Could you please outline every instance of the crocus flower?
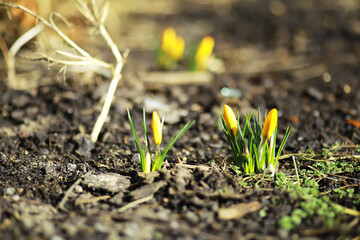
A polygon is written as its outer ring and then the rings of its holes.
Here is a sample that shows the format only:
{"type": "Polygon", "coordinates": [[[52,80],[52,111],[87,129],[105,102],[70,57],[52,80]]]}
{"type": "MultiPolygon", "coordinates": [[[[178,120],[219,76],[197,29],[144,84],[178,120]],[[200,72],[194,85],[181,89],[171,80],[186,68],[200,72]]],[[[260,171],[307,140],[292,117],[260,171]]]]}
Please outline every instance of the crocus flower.
{"type": "Polygon", "coordinates": [[[152,123],[153,139],[156,146],[159,146],[161,144],[162,140],[162,128],[160,118],[156,111],[153,111],[152,118],[152,123]]]}
{"type": "Polygon", "coordinates": [[[225,104],[224,107],[224,116],[225,122],[229,131],[232,130],[234,134],[235,135],[236,135],[238,131],[238,127],[237,121],[235,115],[233,111],[229,106],[225,104]]]}
{"type": "Polygon", "coordinates": [[[275,108],[270,111],[265,120],[264,126],[263,127],[262,136],[264,141],[265,141],[271,137],[276,127],[278,118],[277,109],[276,110],[275,108]]]}
{"type": "Polygon", "coordinates": [[[209,61],[209,59],[212,53],[214,46],[215,42],[213,38],[214,37],[209,36],[205,36],[200,43],[197,51],[195,57],[195,62],[198,70],[204,70],[208,67],[209,61]]]}
{"type": "Polygon", "coordinates": [[[161,49],[162,51],[163,52],[174,60],[176,61],[180,59],[182,56],[184,52],[185,46],[185,42],[183,38],[176,35],[176,31],[172,28],[169,27],[164,30],[162,37],[161,49]]]}
{"type": "Polygon", "coordinates": [[[168,53],[172,50],[171,49],[175,42],[176,37],[176,33],[174,29],[169,27],[170,28],[166,28],[163,32],[161,46],[161,50],[164,52],[168,53]]]}
{"type": "Polygon", "coordinates": [[[175,45],[174,46],[171,50],[170,54],[172,58],[173,59],[177,61],[178,60],[181,58],[184,52],[185,46],[185,42],[184,38],[180,37],[176,37],[175,41],[175,45]]]}

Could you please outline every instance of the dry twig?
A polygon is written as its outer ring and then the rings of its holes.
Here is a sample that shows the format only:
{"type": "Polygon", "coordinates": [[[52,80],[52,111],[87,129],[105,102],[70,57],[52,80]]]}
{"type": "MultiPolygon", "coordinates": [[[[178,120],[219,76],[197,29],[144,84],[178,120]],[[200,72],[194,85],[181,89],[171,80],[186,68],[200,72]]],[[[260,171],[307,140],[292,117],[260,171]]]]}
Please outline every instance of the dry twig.
{"type": "MultiPolygon", "coordinates": [[[[66,23],[66,19],[60,14],[54,12],[50,14],[49,21],[25,7],[15,3],[9,2],[0,2],[0,6],[10,9],[11,8],[17,8],[37,18],[37,20],[49,28],[56,32],[56,34],[74,50],[75,50],[77,54],[57,50],[56,53],[66,58],[56,58],[40,52],[40,55],[45,58],[51,63],[61,64],[65,67],[69,65],[84,66],[89,66],[94,65],[103,68],[111,69],[112,77],[100,115],[99,115],[91,133],[91,141],[96,142],[99,134],[106,119],[118,84],[122,77],[121,73],[123,66],[123,57],[115,43],[113,41],[105,27],[105,21],[108,15],[109,7],[109,0],[102,1],[102,7],[100,12],[95,0],[90,1],[89,5],[82,0],[75,0],[76,5],[80,13],[96,27],[109,48],[110,48],[115,59],[115,64],[108,63],[91,56],[91,54],[84,50],[63,33],[55,23],[54,18],[58,18],[66,23]]],[[[34,37],[39,33],[39,27],[35,26],[29,33],[26,33],[16,41],[12,48],[13,53],[8,55],[14,57],[17,52],[23,45],[34,37]]],[[[9,67],[8,77],[11,82],[15,77],[15,70],[14,65],[9,67]]]]}
{"type": "Polygon", "coordinates": [[[153,199],[153,195],[149,195],[149,196],[136,200],[118,209],[118,213],[120,213],[124,212],[129,209],[133,208],[140,204],[148,201],[152,199],[153,199]]]}
{"type": "Polygon", "coordinates": [[[88,176],[91,173],[89,172],[88,172],[85,174],[75,181],[75,182],[66,192],[64,196],[60,202],[59,203],[57,207],[61,210],[65,212],[67,211],[65,207],[65,205],[71,193],[72,193],[76,186],[80,184],[84,177],[88,176]]]}

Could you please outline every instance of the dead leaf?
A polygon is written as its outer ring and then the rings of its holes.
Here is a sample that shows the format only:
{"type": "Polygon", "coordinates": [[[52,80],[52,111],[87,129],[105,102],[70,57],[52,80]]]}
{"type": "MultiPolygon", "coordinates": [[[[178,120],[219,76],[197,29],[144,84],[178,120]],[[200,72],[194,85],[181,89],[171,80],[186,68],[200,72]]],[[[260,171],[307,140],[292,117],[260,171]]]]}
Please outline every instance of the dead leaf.
{"type": "Polygon", "coordinates": [[[288,119],[297,124],[298,122],[299,124],[299,118],[295,116],[292,115],[288,117],[288,119]]]}
{"type": "MultiPolygon", "coordinates": [[[[31,28],[32,27],[36,24],[36,17],[26,13],[22,10],[17,8],[12,8],[10,11],[11,16],[18,21],[19,21],[19,27],[24,31],[31,28]]],[[[32,11],[38,14],[38,5],[36,1],[34,0],[16,0],[15,3],[22,6],[27,8],[32,11]]]]}
{"type": "Polygon", "coordinates": [[[218,211],[218,215],[219,219],[224,220],[230,220],[244,217],[246,215],[249,213],[256,212],[260,210],[261,208],[261,203],[258,201],[253,201],[255,202],[246,203],[242,203],[231,206],[227,208],[223,208],[218,211]]]}
{"type": "Polygon", "coordinates": [[[159,181],[149,184],[147,184],[139,188],[132,191],[129,195],[130,196],[135,200],[137,200],[154,194],[158,191],[163,187],[167,185],[166,181],[159,181]]]}
{"type": "Polygon", "coordinates": [[[346,120],[346,123],[350,124],[358,128],[360,128],[360,121],[355,119],[350,119],[346,120]]]}

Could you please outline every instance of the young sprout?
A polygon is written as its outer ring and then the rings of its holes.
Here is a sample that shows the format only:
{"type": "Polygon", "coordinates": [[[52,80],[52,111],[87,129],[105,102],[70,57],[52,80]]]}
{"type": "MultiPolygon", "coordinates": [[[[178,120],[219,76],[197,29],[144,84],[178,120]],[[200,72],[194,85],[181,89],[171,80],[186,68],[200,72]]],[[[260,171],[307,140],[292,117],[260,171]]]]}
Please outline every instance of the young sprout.
{"type": "Polygon", "coordinates": [[[154,111],[152,115],[152,124],[153,138],[154,142],[157,147],[161,144],[162,140],[162,128],[160,118],[156,111],[154,111]]]}
{"type": "Polygon", "coordinates": [[[209,36],[205,36],[201,41],[195,54],[194,59],[190,67],[193,70],[205,70],[208,68],[211,58],[212,53],[214,48],[215,41],[213,37],[209,36]]]}
{"type": "Polygon", "coordinates": [[[151,169],[151,156],[150,152],[146,152],[145,159],[144,170],[142,171],[146,174],[150,173],[151,169]]]}
{"type": "Polygon", "coordinates": [[[276,109],[272,109],[267,116],[263,127],[259,121],[260,117],[255,117],[254,113],[245,116],[245,123],[243,128],[240,128],[238,120],[236,120],[235,115],[231,108],[227,104],[224,107],[224,116],[220,118],[221,125],[233,153],[235,163],[244,173],[249,174],[261,172],[266,166],[274,175],[278,160],[291,131],[291,128],[287,128],[285,135],[279,147],[276,156],[275,153],[277,130],[277,120],[278,118],[276,109]]]}
{"type": "Polygon", "coordinates": [[[183,55],[185,47],[185,40],[181,37],[176,35],[176,31],[172,28],[169,27],[164,30],[162,37],[161,47],[157,55],[158,64],[159,64],[161,68],[166,69],[174,69],[177,67],[177,63],[181,58],[183,55]]]}
{"type": "Polygon", "coordinates": [[[269,163],[268,167],[272,172],[275,166],[273,165],[275,152],[273,151],[275,147],[274,144],[274,132],[277,126],[277,122],[278,118],[277,109],[275,109],[275,108],[270,111],[265,120],[262,132],[262,138],[259,149],[259,155],[258,153],[260,160],[263,156],[263,151],[266,146],[266,141],[271,138],[269,148],[268,155],[269,163]]]}
{"type": "Polygon", "coordinates": [[[195,121],[189,122],[184,126],[180,132],[172,137],[169,144],[162,150],[161,150],[160,146],[162,142],[162,124],[159,115],[154,111],[152,115],[152,122],[153,140],[155,144],[155,149],[156,150],[152,151],[147,131],[145,114],[145,110],[143,110],[143,125],[145,144],[145,149],[142,148],[141,144],[135,129],[129,110],[128,111],[128,117],[133,137],[137,148],[140,155],[140,162],[142,171],[146,174],[161,169],[162,165],[167,153],[173,144],[195,123],[195,121]]]}

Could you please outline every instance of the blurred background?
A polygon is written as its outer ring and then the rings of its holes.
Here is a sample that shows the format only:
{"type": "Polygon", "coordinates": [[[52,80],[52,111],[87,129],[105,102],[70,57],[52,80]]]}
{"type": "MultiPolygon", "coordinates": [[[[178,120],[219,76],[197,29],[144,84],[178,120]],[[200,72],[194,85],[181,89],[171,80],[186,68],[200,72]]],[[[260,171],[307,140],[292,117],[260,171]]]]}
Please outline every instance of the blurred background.
{"type": "MultiPolygon", "coordinates": [[[[174,0],[120,0],[112,1],[106,24],[112,38],[123,54],[128,48],[130,52],[126,62],[118,94],[120,103],[115,105],[117,111],[122,111],[134,105],[157,108],[178,108],[178,115],[184,116],[189,112],[181,113],[185,108],[197,112],[219,112],[223,103],[229,103],[242,113],[248,113],[253,109],[278,107],[282,121],[293,124],[312,124],[319,116],[323,119],[321,123],[330,126],[348,123],[358,128],[360,92],[359,94],[360,12],[360,2],[356,0],[174,0]],[[209,35],[215,39],[215,48],[213,54],[217,60],[218,66],[214,71],[203,71],[199,81],[191,76],[178,74],[185,69],[183,65],[173,71],[164,72],[157,66],[155,50],[160,46],[162,31],[169,26],[185,39],[187,51],[193,50],[204,36],[209,35]],[[335,113],[340,115],[340,120],[332,120],[335,113]],[[169,81],[172,73],[177,81],[169,81]]],[[[6,66],[7,52],[18,38],[36,24],[36,20],[18,10],[8,10],[1,8],[0,29],[1,52],[0,79],[13,89],[29,89],[59,81],[67,86],[96,85],[93,98],[98,99],[105,93],[110,73],[92,68],[65,68],[58,64],[50,64],[43,59],[39,62],[33,59],[38,52],[53,56],[56,50],[68,50],[69,46],[59,39],[53,31],[45,29],[33,40],[22,47],[16,59],[17,84],[7,80],[6,66]]],[[[19,0],[14,2],[25,6],[47,19],[52,11],[56,11],[67,19],[68,23],[57,19],[56,23],[65,34],[94,57],[113,63],[114,59],[111,52],[97,31],[79,12],[72,1],[42,0],[19,0]]],[[[318,126],[312,126],[305,135],[311,138],[312,132],[318,126]]],[[[322,137],[317,136],[312,137],[321,142],[322,137]]],[[[101,10],[103,1],[99,1],[98,6],[101,10]]],[[[181,119],[175,117],[173,124],[181,119]]],[[[299,135],[298,140],[303,138],[299,135]]]]}
{"type": "MultiPolygon", "coordinates": [[[[215,39],[215,55],[225,63],[226,73],[239,74],[255,74],[279,71],[289,71],[298,79],[316,77],[330,71],[328,64],[341,64],[357,62],[359,50],[358,40],[360,32],[359,1],[353,0],[301,0],[297,1],[265,0],[198,0],[194,1],[178,0],[156,0],[152,1],[140,0],[128,1],[112,1],[109,15],[106,24],[112,37],[121,50],[130,49],[131,53],[127,63],[128,69],[143,71],[156,70],[156,62],[154,62],[154,49],[159,45],[162,31],[167,27],[173,27],[177,33],[185,38],[188,47],[195,46],[204,35],[212,35],[215,39]],[[306,76],[295,71],[307,67],[312,67],[306,76]]],[[[63,27],[65,33],[79,45],[84,47],[95,56],[103,55],[103,59],[110,58],[109,52],[103,51],[105,44],[84,17],[77,10],[73,1],[42,0],[19,0],[14,2],[25,6],[47,19],[51,11],[56,11],[68,19],[71,24],[63,27]]],[[[0,33],[3,43],[8,49],[20,35],[32,27],[37,22],[34,18],[16,9],[12,9],[7,13],[3,7],[1,13],[0,33]]],[[[62,42],[52,39],[54,34],[45,31],[45,37],[39,36],[36,40],[37,47],[44,51],[50,51],[49,45],[61,49],[62,42]]],[[[31,48],[35,46],[28,45],[25,49],[31,48]]]]}

